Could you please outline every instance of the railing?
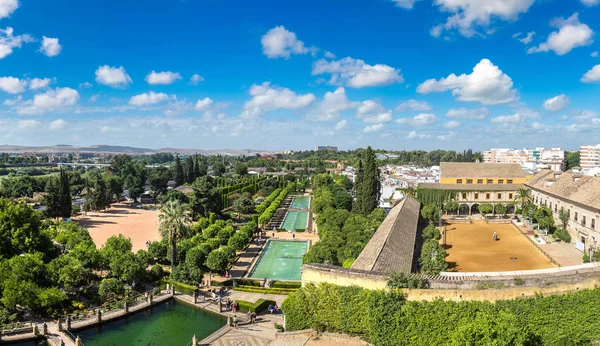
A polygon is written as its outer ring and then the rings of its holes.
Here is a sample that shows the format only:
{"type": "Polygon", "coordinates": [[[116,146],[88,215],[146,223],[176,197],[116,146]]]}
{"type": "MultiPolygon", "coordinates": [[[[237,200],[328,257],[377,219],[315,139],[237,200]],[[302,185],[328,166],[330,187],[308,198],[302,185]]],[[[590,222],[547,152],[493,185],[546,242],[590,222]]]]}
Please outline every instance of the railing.
{"type": "Polygon", "coordinates": [[[547,252],[540,247],[538,243],[529,236],[529,234],[525,233],[519,226],[514,223],[516,222],[512,222],[512,225],[517,228],[520,234],[521,234],[536,248],[552,263],[558,267],[561,267],[560,263],[559,263],[550,256],[547,252]]]}
{"type": "MultiPolygon", "coordinates": [[[[77,337],[76,337],[69,331],[68,330],[64,330],[63,332],[73,343],[77,344],[77,337]]],[[[85,346],[80,337],[79,340],[79,345],[81,346],[85,346]]]]}

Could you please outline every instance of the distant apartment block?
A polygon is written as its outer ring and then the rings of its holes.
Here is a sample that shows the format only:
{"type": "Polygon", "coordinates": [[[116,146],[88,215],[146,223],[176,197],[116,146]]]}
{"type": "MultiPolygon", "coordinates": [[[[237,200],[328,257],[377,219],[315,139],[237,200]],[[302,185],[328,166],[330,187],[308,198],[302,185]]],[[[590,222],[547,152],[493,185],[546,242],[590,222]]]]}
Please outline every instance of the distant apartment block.
{"type": "Polygon", "coordinates": [[[554,171],[561,171],[565,169],[566,159],[566,152],[559,147],[548,149],[544,148],[526,149],[510,149],[506,148],[492,149],[488,151],[484,151],[483,156],[485,163],[518,163],[523,168],[534,170],[541,168],[548,168],[554,171]]]}
{"type": "Polygon", "coordinates": [[[600,144],[596,144],[598,145],[594,145],[582,146],[580,148],[580,165],[582,169],[586,170],[600,167],[600,144]]]}
{"type": "Polygon", "coordinates": [[[316,146],[316,151],[338,151],[338,147],[336,146],[316,146]]]}

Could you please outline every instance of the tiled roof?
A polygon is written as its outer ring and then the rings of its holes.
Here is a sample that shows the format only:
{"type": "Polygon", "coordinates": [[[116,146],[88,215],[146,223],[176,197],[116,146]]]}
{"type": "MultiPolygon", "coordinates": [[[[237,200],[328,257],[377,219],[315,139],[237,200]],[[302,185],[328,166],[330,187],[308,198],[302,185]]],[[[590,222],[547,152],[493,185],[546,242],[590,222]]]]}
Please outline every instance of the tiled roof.
{"type": "Polygon", "coordinates": [[[520,165],[515,163],[474,163],[452,162],[442,162],[440,165],[440,173],[442,178],[524,178],[526,177],[520,165]]]}
{"type": "Polygon", "coordinates": [[[381,273],[389,273],[401,270],[407,273],[413,272],[415,260],[415,248],[417,237],[417,229],[419,217],[420,203],[415,199],[411,197],[406,197],[395,206],[389,213],[369,242],[354,263],[351,269],[363,270],[381,273]]]}
{"type": "Polygon", "coordinates": [[[536,174],[530,181],[524,184],[532,189],[551,194],[593,209],[600,211],[600,177],[584,176],[570,171],[557,175],[550,170],[544,170],[536,174]]]}
{"type": "Polygon", "coordinates": [[[521,184],[450,184],[428,183],[420,183],[417,188],[432,189],[450,190],[467,191],[516,191],[524,186],[521,184]]]}

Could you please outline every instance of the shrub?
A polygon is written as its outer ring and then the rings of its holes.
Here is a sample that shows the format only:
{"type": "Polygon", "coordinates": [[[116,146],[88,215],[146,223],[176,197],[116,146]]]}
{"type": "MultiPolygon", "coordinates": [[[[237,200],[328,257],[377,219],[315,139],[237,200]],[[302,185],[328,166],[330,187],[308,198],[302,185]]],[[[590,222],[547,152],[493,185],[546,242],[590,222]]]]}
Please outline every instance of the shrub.
{"type": "Polygon", "coordinates": [[[276,288],[297,289],[301,287],[301,283],[299,282],[287,282],[279,281],[275,281],[273,282],[272,283],[272,287],[275,288],[276,288]]]}
{"type": "Polygon", "coordinates": [[[436,240],[436,241],[441,239],[441,234],[439,230],[433,224],[429,224],[422,232],[422,237],[424,241],[432,240],[436,240]]]}
{"type": "Polygon", "coordinates": [[[521,286],[525,284],[525,280],[521,278],[515,278],[514,281],[514,285],[519,286],[521,286]]]}
{"type": "Polygon", "coordinates": [[[276,305],[276,301],[271,300],[260,299],[253,303],[246,301],[238,300],[234,301],[238,304],[238,308],[240,312],[248,312],[255,311],[257,314],[263,311],[267,310],[268,306],[271,305],[276,305]]]}
{"type": "Polygon", "coordinates": [[[236,291],[254,293],[273,294],[277,294],[286,295],[295,292],[295,289],[283,288],[266,288],[249,286],[239,285],[233,288],[234,291],[236,291]]]}
{"type": "Polygon", "coordinates": [[[156,264],[151,267],[150,272],[154,281],[158,281],[162,279],[164,275],[164,271],[161,265],[157,264],[156,264]]]}

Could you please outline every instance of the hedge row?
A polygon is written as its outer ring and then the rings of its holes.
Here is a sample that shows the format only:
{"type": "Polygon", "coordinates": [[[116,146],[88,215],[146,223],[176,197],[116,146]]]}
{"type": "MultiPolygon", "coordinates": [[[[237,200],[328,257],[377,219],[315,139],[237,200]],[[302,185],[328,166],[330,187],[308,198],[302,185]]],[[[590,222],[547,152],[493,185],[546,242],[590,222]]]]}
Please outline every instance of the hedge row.
{"type": "Polygon", "coordinates": [[[272,287],[275,288],[297,289],[298,289],[301,287],[301,283],[299,282],[291,282],[279,281],[275,281],[272,283],[272,287]]]}
{"type": "Polygon", "coordinates": [[[262,214],[266,209],[277,197],[281,191],[282,190],[281,188],[277,188],[268,196],[256,207],[256,211],[258,214],[262,214]]]}
{"type": "Polygon", "coordinates": [[[401,291],[373,291],[355,287],[344,287],[327,284],[316,285],[308,284],[286,298],[282,306],[286,319],[287,331],[313,328],[320,331],[339,332],[354,335],[359,335],[374,345],[588,345],[600,341],[600,310],[597,303],[600,299],[600,289],[584,290],[569,294],[491,302],[470,301],[452,302],[437,300],[429,302],[406,301],[401,291]]]}
{"type": "Polygon", "coordinates": [[[295,289],[283,288],[264,288],[252,286],[237,285],[239,286],[234,287],[233,290],[236,291],[255,293],[272,294],[288,295],[293,293],[297,290],[295,289]]]}
{"type": "Polygon", "coordinates": [[[246,301],[238,300],[234,301],[238,304],[238,308],[240,312],[248,312],[255,311],[257,314],[263,311],[267,310],[269,305],[276,305],[276,301],[271,300],[260,299],[253,303],[246,301]]]}
{"type": "Polygon", "coordinates": [[[263,225],[267,223],[273,217],[281,203],[290,192],[291,188],[288,186],[281,191],[277,197],[261,215],[260,214],[259,220],[259,224],[263,225]]]}

